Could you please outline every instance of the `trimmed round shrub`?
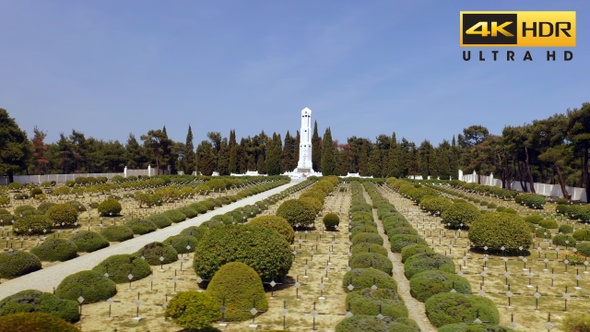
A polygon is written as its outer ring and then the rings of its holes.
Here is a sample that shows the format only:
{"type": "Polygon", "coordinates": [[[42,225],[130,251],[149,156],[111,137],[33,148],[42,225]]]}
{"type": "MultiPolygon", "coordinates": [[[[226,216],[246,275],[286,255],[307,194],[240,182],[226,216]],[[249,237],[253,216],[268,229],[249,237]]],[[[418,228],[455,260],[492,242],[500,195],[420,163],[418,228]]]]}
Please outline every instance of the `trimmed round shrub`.
{"type": "Polygon", "coordinates": [[[382,236],[377,233],[370,233],[362,232],[364,233],[359,233],[353,236],[351,240],[352,244],[365,243],[375,243],[381,245],[383,245],[384,242],[382,236]]]}
{"type": "Polygon", "coordinates": [[[187,219],[187,215],[182,212],[181,210],[177,209],[172,209],[174,210],[169,210],[162,213],[163,216],[168,218],[174,223],[176,223],[181,222],[187,219]]]}
{"type": "Polygon", "coordinates": [[[134,237],[134,233],[132,229],[124,225],[111,225],[102,229],[100,234],[104,236],[108,241],[115,242],[122,242],[130,239],[134,237]]]}
{"type": "Polygon", "coordinates": [[[78,303],[74,301],[59,298],[59,297],[50,293],[46,293],[36,290],[24,290],[3,299],[0,303],[0,316],[23,312],[43,312],[63,319],[66,321],[74,323],[80,319],[78,303]]]}
{"type": "Polygon", "coordinates": [[[529,215],[525,217],[525,221],[528,222],[535,224],[538,224],[544,219],[543,216],[537,215],[529,215]]]}
{"type": "Polygon", "coordinates": [[[558,229],[558,223],[554,220],[544,220],[540,221],[540,226],[544,228],[551,229],[558,229]]]}
{"type": "Polygon", "coordinates": [[[590,242],[577,242],[576,247],[578,253],[582,255],[587,257],[590,256],[590,242]]]}
{"type": "Polygon", "coordinates": [[[541,195],[537,194],[527,193],[517,195],[514,199],[516,203],[526,206],[530,208],[538,209],[542,209],[546,202],[545,197],[541,195]]]}
{"type": "Polygon", "coordinates": [[[389,255],[388,254],[388,252],[386,248],[381,245],[375,243],[365,242],[361,242],[352,246],[351,249],[353,256],[363,253],[373,253],[385,256],[389,255]]]}
{"type": "Polygon", "coordinates": [[[117,294],[117,290],[115,282],[99,272],[89,270],[85,270],[73,274],[67,277],[60,283],[56,289],[55,294],[61,298],[71,300],[76,302],[81,295],[84,299],[83,304],[88,304],[106,300],[117,294]]]}
{"type": "Polygon", "coordinates": [[[325,228],[331,230],[335,230],[341,221],[336,213],[327,213],[323,218],[323,222],[325,226],[325,228]]]}
{"type": "Polygon", "coordinates": [[[73,227],[77,225],[78,219],[78,210],[70,204],[64,203],[66,204],[58,204],[53,206],[49,208],[45,214],[53,224],[54,226],[59,227],[73,227]]]}
{"type": "Polygon", "coordinates": [[[178,254],[176,250],[170,245],[159,242],[151,242],[142,247],[137,253],[140,257],[144,258],[147,263],[151,265],[155,265],[168,264],[174,262],[178,260],[178,254]]]}
{"type": "Polygon", "coordinates": [[[71,236],[70,240],[75,243],[79,252],[92,252],[109,246],[109,241],[102,235],[95,232],[89,231],[81,231],[71,236]]]}
{"type": "Polygon", "coordinates": [[[432,324],[436,327],[440,327],[447,324],[458,323],[462,323],[467,321],[471,322],[478,318],[483,321],[493,324],[499,324],[499,311],[493,302],[489,299],[480,296],[448,292],[450,293],[441,293],[431,296],[425,303],[426,314],[432,324]]]}
{"type": "Polygon", "coordinates": [[[198,212],[198,214],[203,214],[207,212],[208,210],[208,208],[204,205],[200,203],[193,203],[188,206],[198,212]]]}
{"type": "Polygon", "coordinates": [[[101,216],[113,216],[119,215],[120,211],[121,213],[122,208],[121,204],[115,199],[107,199],[100,203],[97,208],[101,216]]]}
{"type": "Polygon", "coordinates": [[[370,221],[372,222],[361,224],[359,224],[350,229],[350,231],[352,235],[353,236],[359,233],[378,233],[378,229],[374,226],[374,222],[370,221]]]}
{"type": "Polygon", "coordinates": [[[253,218],[250,222],[250,224],[259,224],[264,226],[275,230],[284,237],[287,242],[291,244],[294,243],[295,233],[292,227],[287,220],[281,217],[277,216],[260,216],[253,218]]]}
{"type": "Polygon", "coordinates": [[[353,315],[355,316],[348,317],[339,322],[336,326],[335,331],[338,332],[381,332],[385,331],[392,332],[420,332],[420,328],[418,326],[413,320],[406,318],[393,319],[388,317],[381,319],[375,316],[370,315],[353,315]]]}
{"type": "Polygon", "coordinates": [[[147,262],[136,255],[124,254],[114,255],[104,260],[92,269],[103,275],[107,272],[110,279],[117,283],[123,283],[142,279],[150,275],[151,275],[151,267],[147,262]],[[131,275],[131,279],[127,278],[131,275]]]}
{"type": "Polygon", "coordinates": [[[409,245],[404,247],[401,251],[402,263],[403,263],[410,257],[417,254],[424,253],[436,253],[433,249],[426,245],[422,244],[412,244],[414,245],[409,245]]]}
{"type": "Polygon", "coordinates": [[[253,267],[264,281],[281,280],[286,276],[293,262],[293,255],[289,244],[282,236],[277,236],[277,232],[264,226],[246,224],[244,225],[229,225],[210,230],[197,245],[195,252],[194,265],[195,272],[203,279],[210,279],[220,267],[229,262],[238,261],[253,267]]]}
{"type": "Polygon", "coordinates": [[[454,203],[442,213],[442,220],[443,224],[453,229],[464,228],[469,228],[471,224],[480,214],[479,209],[472,204],[468,203],[454,203]]]}
{"type": "Polygon", "coordinates": [[[193,218],[195,217],[200,213],[196,210],[189,206],[184,207],[177,209],[187,217],[185,218],[193,218]]]}
{"type": "Polygon", "coordinates": [[[452,259],[446,256],[436,253],[424,253],[422,254],[417,254],[410,257],[406,260],[404,264],[405,274],[408,279],[412,278],[415,274],[426,271],[433,270],[438,270],[451,273],[455,273],[455,267],[454,263],[452,259]]]}
{"type": "Polygon", "coordinates": [[[539,238],[550,239],[552,236],[551,230],[544,228],[539,228],[535,230],[535,236],[539,238]]]}
{"type": "Polygon", "coordinates": [[[82,212],[87,211],[86,207],[81,203],[75,200],[72,200],[65,203],[68,204],[74,207],[78,212],[82,212]]]}
{"type": "Polygon", "coordinates": [[[12,223],[15,219],[15,218],[12,214],[8,214],[0,214],[0,225],[5,226],[12,225],[12,223]]]}
{"type": "Polygon", "coordinates": [[[50,314],[38,312],[34,313],[17,313],[4,316],[0,316],[0,331],[23,332],[35,331],[52,332],[81,332],[81,330],[74,325],[60,318],[50,314]]]}
{"type": "Polygon", "coordinates": [[[350,312],[356,315],[372,315],[376,316],[380,313],[385,316],[393,318],[408,317],[408,310],[404,303],[402,298],[398,294],[396,290],[383,288],[382,290],[378,288],[374,290],[370,288],[366,288],[361,290],[349,293],[346,298],[346,308],[350,308],[350,312]]]}
{"type": "Polygon", "coordinates": [[[22,251],[14,251],[10,252],[6,252],[0,253],[0,278],[5,278],[10,279],[36,271],[42,268],[42,264],[38,257],[30,253],[22,251]]]}
{"type": "Polygon", "coordinates": [[[194,252],[196,246],[198,241],[195,237],[188,235],[182,234],[178,234],[180,235],[173,236],[166,239],[163,243],[171,246],[175,249],[178,254],[190,253],[194,252]]]}
{"type": "Polygon", "coordinates": [[[166,308],[165,315],[166,318],[170,318],[177,324],[187,329],[194,329],[198,330],[207,328],[218,319],[219,308],[211,298],[204,293],[192,290],[179,293],[171,299],[166,308]]]}
{"type": "Polygon", "coordinates": [[[380,270],[392,275],[392,270],[393,266],[391,260],[386,256],[374,253],[361,253],[353,256],[350,262],[350,267],[354,269],[355,268],[372,268],[380,270]]]}
{"type": "Polygon", "coordinates": [[[43,234],[51,232],[52,225],[51,221],[44,215],[25,215],[27,216],[20,217],[16,219],[13,225],[13,230],[15,234],[22,235],[43,234]]]}
{"type": "Polygon", "coordinates": [[[496,324],[484,323],[457,323],[453,324],[448,324],[443,326],[438,329],[438,332],[514,332],[513,329],[502,326],[496,324]]]}
{"type": "Polygon", "coordinates": [[[45,214],[49,209],[50,208],[54,206],[58,204],[57,203],[51,202],[44,202],[38,205],[37,210],[45,214]]]}
{"type": "Polygon", "coordinates": [[[391,276],[381,270],[366,268],[359,268],[347,271],[343,278],[343,286],[347,292],[352,291],[348,288],[351,284],[353,287],[353,291],[372,287],[374,285],[381,289],[388,289],[397,290],[397,284],[391,276]]]}
{"type": "Polygon", "coordinates": [[[208,228],[202,225],[200,226],[192,226],[187,228],[180,232],[180,235],[188,235],[194,237],[197,241],[198,242],[202,239],[209,230],[208,228]]]}
{"type": "Polygon", "coordinates": [[[407,246],[416,244],[427,245],[427,242],[421,236],[414,234],[399,234],[389,237],[392,252],[399,253],[403,250],[403,248],[407,246]]]}
{"type": "Polygon", "coordinates": [[[315,218],[316,214],[313,208],[309,205],[300,200],[296,199],[291,199],[285,201],[281,204],[277,210],[276,215],[282,217],[288,221],[293,227],[305,227],[313,225],[315,218]]]}
{"type": "Polygon", "coordinates": [[[532,238],[531,233],[527,224],[522,218],[515,214],[511,214],[502,212],[490,212],[479,216],[473,223],[469,231],[469,240],[477,247],[487,247],[497,251],[503,246],[508,251],[513,251],[521,246],[527,250],[532,244],[532,238]]]}
{"type": "Polygon", "coordinates": [[[76,244],[68,240],[57,238],[49,238],[42,243],[38,246],[31,249],[30,252],[38,257],[41,261],[66,261],[73,258],[77,257],[77,248],[76,244]]]}
{"type": "Polygon", "coordinates": [[[154,231],[158,228],[157,227],[154,223],[148,220],[134,219],[132,220],[127,222],[126,225],[128,227],[132,230],[134,234],[143,235],[154,231]]]}
{"type": "Polygon", "coordinates": [[[433,214],[442,213],[454,203],[448,198],[440,196],[424,196],[420,202],[421,207],[425,210],[433,214]]]}
{"type": "MultiPolygon", "coordinates": [[[[225,300],[226,311],[223,319],[230,321],[241,321],[251,319],[252,315],[248,310],[252,309],[255,303],[256,309],[260,311],[264,311],[268,310],[268,303],[261,278],[253,268],[241,262],[230,262],[220,267],[211,280],[206,289],[206,294],[212,298],[217,308],[221,307],[225,300]]],[[[219,319],[222,314],[218,311],[219,319]]]]}
{"type": "Polygon", "coordinates": [[[207,210],[213,210],[216,206],[216,205],[212,200],[208,199],[198,202],[207,208],[207,210]]]}
{"type": "Polygon", "coordinates": [[[570,235],[564,234],[556,234],[552,239],[552,243],[556,245],[572,247],[575,247],[577,242],[575,238],[570,235]]]}
{"type": "Polygon", "coordinates": [[[573,233],[573,227],[570,225],[564,224],[559,226],[558,232],[565,234],[569,234],[573,233]]]}
{"type": "Polygon", "coordinates": [[[14,210],[14,214],[15,216],[26,215],[27,213],[27,211],[36,211],[38,210],[34,207],[30,205],[19,205],[21,206],[17,206],[14,210]]]}
{"type": "Polygon", "coordinates": [[[153,215],[146,218],[146,220],[151,221],[156,227],[161,229],[169,226],[172,224],[172,220],[163,214],[158,214],[160,215],[153,215]]]}
{"type": "Polygon", "coordinates": [[[471,285],[469,281],[463,277],[458,275],[437,270],[429,270],[414,275],[410,280],[410,292],[412,296],[421,302],[424,302],[433,295],[444,292],[449,292],[454,289],[457,292],[465,294],[471,294],[472,292],[471,285]]]}
{"type": "Polygon", "coordinates": [[[562,331],[573,332],[585,332],[590,330],[590,316],[587,314],[570,314],[565,317],[561,322],[560,327],[562,331]]]}
{"type": "Polygon", "coordinates": [[[588,229],[580,229],[575,231],[574,231],[572,235],[577,241],[590,241],[590,230],[588,229]]]}
{"type": "Polygon", "coordinates": [[[397,227],[393,228],[390,228],[386,229],[386,234],[391,237],[391,236],[396,235],[403,234],[407,234],[418,235],[418,231],[412,227],[397,227]]]}
{"type": "Polygon", "coordinates": [[[321,200],[317,198],[311,197],[300,197],[299,200],[305,204],[313,208],[315,214],[317,214],[322,211],[323,207],[323,199],[321,200]]]}

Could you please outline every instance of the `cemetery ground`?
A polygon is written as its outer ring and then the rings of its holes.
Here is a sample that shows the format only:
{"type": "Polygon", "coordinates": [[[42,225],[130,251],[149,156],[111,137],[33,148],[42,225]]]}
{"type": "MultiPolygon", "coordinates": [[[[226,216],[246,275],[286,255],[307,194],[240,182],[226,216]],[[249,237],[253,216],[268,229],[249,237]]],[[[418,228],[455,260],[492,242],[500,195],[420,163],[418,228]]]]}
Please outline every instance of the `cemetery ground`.
{"type": "MultiPolygon", "coordinates": [[[[566,255],[571,255],[576,250],[571,246],[558,246],[543,238],[534,238],[532,247],[515,255],[489,254],[485,250],[477,251],[469,248],[468,231],[451,230],[444,227],[439,216],[430,215],[409,199],[404,198],[388,186],[381,186],[380,190],[396,207],[436,252],[453,258],[456,268],[456,272],[469,280],[474,293],[490,298],[498,307],[501,317],[500,325],[512,327],[515,331],[560,331],[559,322],[568,314],[587,314],[589,309],[588,304],[590,300],[590,275],[587,262],[575,264],[567,261],[566,255]]],[[[477,194],[469,194],[479,199],[493,201],[499,205],[514,208],[522,216],[539,213],[560,220],[555,215],[555,204],[547,204],[544,210],[531,210],[513,202],[490,197],[483,197],[477,194]]],[[[573,224],[575,230],[588,227],[577,222],[573,224]]],[[[571,221],[559,220],[560,224],[565,223],[572,225],[571,221]]]]}
{"type": "MultiPolygon", "coordinates": [[[[320,215],[316,220],[316,227],[297,232],[293,246],[295,257],[293,265],[287,278],[273,287],[266,283],[269,310],[247,321],[239,322],[229,322],[225,325],[213,325],[220,330],[233,331],[254,330],[252,323],[259,330],[283,330],[283,326],[290,331],[333,331],[336,324],[345,317],[346,312],[344,302],[346,295],[342,286],[342,279],[348,264],[349,241],[347,231],[324,231],[320,215]]],[[[193,254],[183,254],[177,262],[153,267],[153,275],[144,279],[117,286],[118,292],[111,303],[105,302],[83,305],[81,322],[77,323],[85,332],[112,331],[177,331],[182,329],[164,318],[165,303],[171,299],[177,292],[198,289],[197,278],[192,267],[193,254]],[[139,316],[140,320],[134,319],[139,316]]],[[[321,215],[331,212],[337,213],[341,216],[340,230],[348,230],[348,210],[350,206],[350,193],[335,190],[332,195],[327,197],[321,215]]],[[[278,201],[263,214],[273,214],[282,201],[278,201]]],[[[284,199],[296,198],[302,192],[298,192],[284,199]]]]}
{"type": "MultiPolygon", "coordinates": [[[[428,214],[410,200],[402,197],[388,185],[378,185],[379,190],[406,218],[435,251],[453,258],[457,273],[470,280],[474,293],[490,298],[497,305],[501,315],[501,325],[510,326],[517,331],[559,331],[559,322],[568,314],[587,314],[590,297],[590,275],[587,261],[574,264],[566,260],[566,256],[574,252],[573,247],[557,246],[542,238],[534,238],[532,247],[515,255],[494,254],[470,249],[466,231],[451,230],[444,227],[440,217],[428,214]]],[[[324,209],[316,219],[314,228],[298,231],[293,246],[295,260],[286,280],[273,286],[266,284],[269,310],[247,321],[213,326],[222,331],[275,330],[304,331],[331,331],[346,315],[345,299],[346,295],[341,283],[349,260],[348,212],[351,198],[350,190],[340,191],[340,187],[349,188],[349,184],[340,184],[324,202],[324,209]],[[325,231],[321,222],[322,215],[333,211],[341,217],[338,231],[325,231]]],[[[198,289],[197,278],[192,267],[193,254],[182,254],[177,262],[154,267],[152,276],[130,283],[117,285],[118,293],[112,300],[81,306],[82,317],[78,325],[84,331],[182,331],[180,327],[164,318],[165,305],[177,292],[198,289]]],[[[547,204],[544,210],[531,210],[510,201],[468,193],[468,195],[517,210],[520,215],[539,213],[557,220],[561,224],[568,223],[576,229],[588,227],[580,223],[563,220],[555,216],[555,205],[547,204]]],[[[79,229],[99,231],[104,225],[124,222],[125,218],[99,218],[95,211],[81,213],[79,229]]],[[[4,250],[35,247],[39,241],[38,237],[9,237],[3,232],[0,245],[4,250]]],[[[131,200],[124,202],[124,215],[143,216],[186,204],[182,201],[148,209],[136,207],[131,200]]],[[[406,297],[404,301],[410,310],[410,317],[416,320],[423,331],[429,331],[428,319],[424,313],[423,304],[406,297]]],[[[394,277],[398,282],[400,295],[409,295],[408,284],[400,281],[404,277],[402,264],[394,259],[394,277]]],[[[72,230],[60,230],[48,236],[70,236],[72,230]]],[[[84,197],[82,203],[87,206],[102,197],[84,197]]],[[[279,201],[262,213],[274,215],[279,201]]],[[[298,197],[299,191],[284,199],[298,197]]],[[[61,263],[45,263],[44,268],[61,263]]]]}

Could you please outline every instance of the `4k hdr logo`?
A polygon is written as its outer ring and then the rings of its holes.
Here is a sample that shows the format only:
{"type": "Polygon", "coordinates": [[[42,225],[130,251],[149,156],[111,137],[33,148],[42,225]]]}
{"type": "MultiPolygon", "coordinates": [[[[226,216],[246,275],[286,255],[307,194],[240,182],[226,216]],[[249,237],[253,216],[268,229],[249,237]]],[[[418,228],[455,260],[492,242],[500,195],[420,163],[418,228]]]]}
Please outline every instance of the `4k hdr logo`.
{"type": "Polygon", "coordinates": [[[576,11],[541,11],[485,12],[462,11],[460,20],[461,28],[461,47],[492,46],[535,47],[576,47],[576,11]]]}

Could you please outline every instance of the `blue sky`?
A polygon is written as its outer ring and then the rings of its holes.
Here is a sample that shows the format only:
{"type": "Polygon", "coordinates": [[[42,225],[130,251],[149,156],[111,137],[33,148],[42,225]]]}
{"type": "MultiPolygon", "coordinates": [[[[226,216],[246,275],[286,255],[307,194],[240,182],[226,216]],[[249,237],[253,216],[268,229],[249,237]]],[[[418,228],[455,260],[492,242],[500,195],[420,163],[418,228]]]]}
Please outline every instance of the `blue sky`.
{"type": "MultiPolygon", "coordinates": [[[[590,2],[544,0],[454,1],[432,0],[392,1],[111,1],[62,1],[0,0],[0,103],[30,136],[35,125],[48,133],[47,142],[56,142],[60,132],[69,135],[73,129],[95,138],[125,142],[130,132],[138,136],[165,125],[171,139],[184,142],[189,123],[199,144],[208,131],[218,131],[228,137],[230,129],[236,129],[238,138],[264,132],[293,133],[300,128],[299,111],[305,107],[311,108],[321,133],[330,126],[334,138],[343,141],[352,135],[373,140],[379,134],[396,134],[418,144],[426,139],[436,145],[473,124],[485,125],[493,134],[500,134],[505,125],[520,125],[574,108],[590,100],[590,2]],[[574,60],[550,62],[544,60],[545,49],[531,48],[534,62],[464,62],[459,44],[459,14],[460,10],[577,10],[577,47],[573,48],[574,60]]],[[[525,49],[514,48],[519,59],[525,49]]]]}

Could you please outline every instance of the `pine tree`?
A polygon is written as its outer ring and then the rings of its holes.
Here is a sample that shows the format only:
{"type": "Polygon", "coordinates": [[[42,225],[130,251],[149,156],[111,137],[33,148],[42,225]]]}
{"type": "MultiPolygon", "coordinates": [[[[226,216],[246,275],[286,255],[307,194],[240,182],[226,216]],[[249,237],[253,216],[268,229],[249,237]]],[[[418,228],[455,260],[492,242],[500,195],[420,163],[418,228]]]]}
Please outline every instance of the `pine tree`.
{"type": "Polygon", "coordinates": [[[321,163],[322,153],[321,147],[322,145],[320,136],[319,138],[318,130],[317,121],[315,121],[314,124],[314,131],[311,139],[312,147],[312,168],[316,171],[320,172],[322,171],[321,167],[321,163]]]}
{"type": "Polygon", "coordinates": [[[192,175],[195,169],[196,158],[195,149],[193,143],[193,135],[191,126],[189,125],[185,143],[184,147],[182,163],[182,169],[184,174],[192,175]]]}
{"type": "Polygon", "coordinates": [[[328,127],[325,131],[322,142],[321,168],[323,176],[336,175],[336,163],[333,143],[330,128],[328,127]]]}
{"type": "Polygon", "coordinates": [[[12,182],[14,173],[26,170],[31,154],[31,143],[28,139],[25,131],[22,131],[14,119],[9,117],[8,112],[0,107],[0,175],[7,175],[9,179],[9,182],[12,182]]]}

